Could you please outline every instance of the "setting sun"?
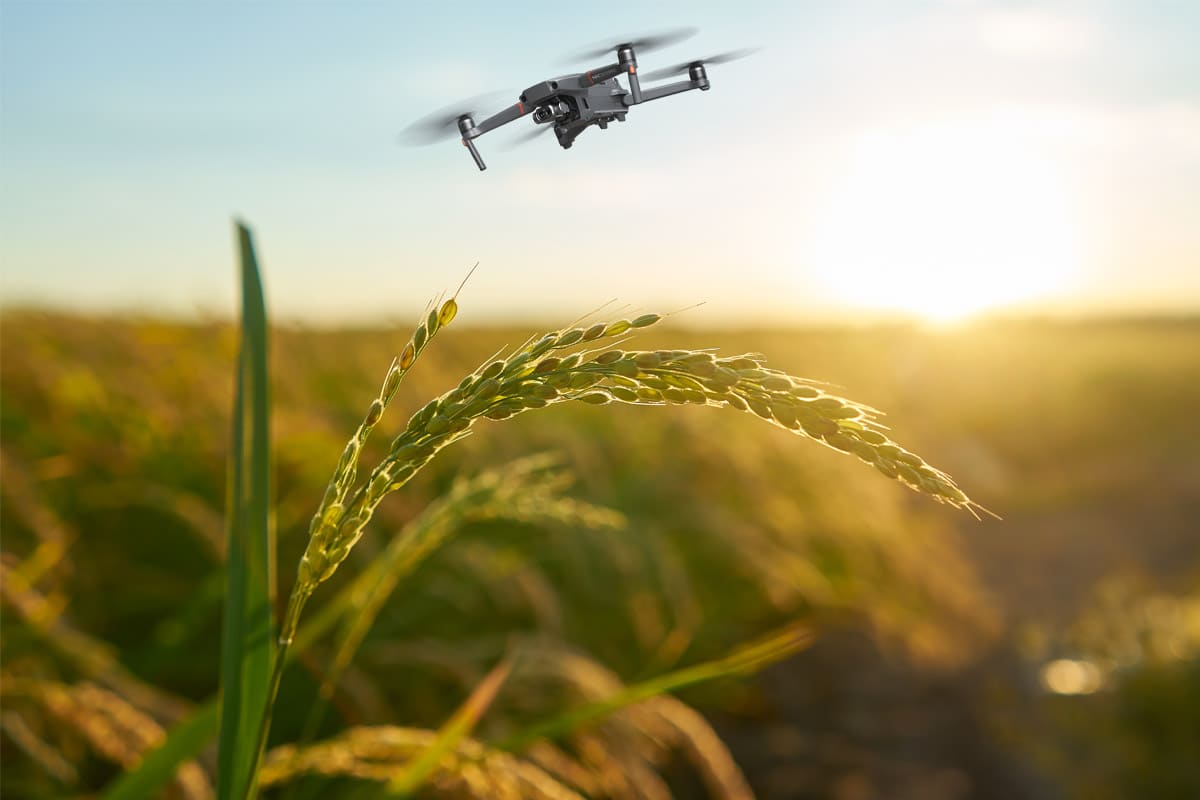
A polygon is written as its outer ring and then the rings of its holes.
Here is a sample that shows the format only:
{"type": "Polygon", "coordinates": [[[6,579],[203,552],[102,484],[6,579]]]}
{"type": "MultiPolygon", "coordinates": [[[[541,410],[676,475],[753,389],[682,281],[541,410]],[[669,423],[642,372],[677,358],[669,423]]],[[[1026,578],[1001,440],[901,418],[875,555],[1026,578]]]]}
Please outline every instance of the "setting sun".
{"type": "Polygon", "coordinates": [[[985,310],[1041,299],[1069,285],[1081,261],[1075,198],[1062,168],[1033,134],[1046,131],[1032,117],[1004,115],[869,131],[854,139],[836,172],[823,212],[819,214],[809,264],[840,302],[870,310],[909,313],[933,320],[954,320],[985,310]]]}

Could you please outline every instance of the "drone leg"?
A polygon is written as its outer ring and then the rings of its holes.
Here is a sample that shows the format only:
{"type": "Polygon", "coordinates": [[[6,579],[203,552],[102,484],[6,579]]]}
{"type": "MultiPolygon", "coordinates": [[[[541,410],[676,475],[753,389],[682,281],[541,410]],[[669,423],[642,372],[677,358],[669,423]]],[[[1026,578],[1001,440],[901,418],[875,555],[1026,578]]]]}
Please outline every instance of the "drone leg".
{"type": "Polygon", "coordinates": [[[480,171],[486,170],[486,165],[471,139],[465,137],[462,139],[463,145],[467,147],[471,154],[480,171]]]}

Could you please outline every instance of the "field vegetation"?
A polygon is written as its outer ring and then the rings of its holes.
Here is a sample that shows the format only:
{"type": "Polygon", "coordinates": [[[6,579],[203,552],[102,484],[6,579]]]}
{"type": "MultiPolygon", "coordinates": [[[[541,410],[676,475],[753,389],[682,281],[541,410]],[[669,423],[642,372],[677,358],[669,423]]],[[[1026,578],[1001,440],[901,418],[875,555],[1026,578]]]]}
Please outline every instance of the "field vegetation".
{"type": "MultiPolygon", "coordinates": [[[[1188,797],[1200,791],[1192,757],[1200,748],[1200,537],[1200,319],[984,322],[942,331],[908,327],[699,330],[702,311],[646,329],[620,348],[769,354],[771,366],[886,412],[887,434],[946,472],[1002,522],[935,503],[848,456],[747,415],[687,405],[661,409],[570,402],[498,422],[484,418],[380,504],[343,565],[312,593],[280,690],[262,774],[268,797],[371,796],[415,779],[421,796],[652,798],[669,797],[1188,797]],[[455,719],[470,728],[427,764],[417,763],[455,719]]],[[[237,329],[229,324],[6,311],[0,348],[3,497],[3,795],[55,797],[102,792],[211,701],[218,689],[226,552],[224,512],[237,329]]],[[[283,325],[271,329],[273,498],[282,609],[337,460],[413,331],[410,323],[339,331],[283,325]]],[[[424,404],[539,327],[471,328],[467,301],[456,320],[420,355],[359,455],[365,477],[424,404]]],[[[212,797],[217,751],[208,745],[174,774],[171,797],[212,797]]]]}

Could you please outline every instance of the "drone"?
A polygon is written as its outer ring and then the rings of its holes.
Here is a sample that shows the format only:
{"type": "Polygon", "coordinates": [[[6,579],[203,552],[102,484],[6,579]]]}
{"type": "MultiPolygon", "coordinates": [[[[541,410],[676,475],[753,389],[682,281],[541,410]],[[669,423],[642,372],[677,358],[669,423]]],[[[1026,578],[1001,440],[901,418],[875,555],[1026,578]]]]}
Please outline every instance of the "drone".
{"type": "Polygon", "coordinates": [[[682,28],[655,34],[616,39],[619,43],[585,51],[572,60],[599,59],[615,51],[615,62],[579,73],[568,74],[534,84],[523,91],[515,103],[477,122],[482,97],[466,101],[423,118],[408,127],[402,138],[410,144],[426,144],[458,134],[481,172],[487,168],[474,142],[482,135],[527,116],[531,118],[536,128],[519,141],[529,140],[552,129],[561,147],[569,150],[581,133],[593,125],[604,130],[613,122],[624,122],[631,107],[691,90],[707,91],[710,87],[706,66],[743,58],[756,50],[739,50],[685,62],[639,75],[637,54],[665,47],[694,35],[695,28],[682,28]],[[643,86],[642,81],[656,81],[686,72],[687,79],[653,86],[643,86]],[[623,87],[617,77],[624,77],[629,88],[623,87]]]}

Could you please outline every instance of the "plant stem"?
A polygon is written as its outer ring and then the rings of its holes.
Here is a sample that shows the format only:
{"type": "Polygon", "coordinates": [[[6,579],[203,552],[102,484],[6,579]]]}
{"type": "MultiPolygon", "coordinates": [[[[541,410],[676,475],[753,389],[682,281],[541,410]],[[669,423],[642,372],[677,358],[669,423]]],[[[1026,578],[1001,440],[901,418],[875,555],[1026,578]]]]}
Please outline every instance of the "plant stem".
{"type": "Polygon", "coordinates": [[[249,800],[256,795],[257,785],[257,774],[265,751],[271,723],[273,709],[281,681],[282,675],[286,667],[288,651],[294,636],[302,610],[310,594],[293,590],[289,600],[288,607],[279,639],[265,704],[254,747],[254,761],[245,787],[241,795],[242,800],[249,800]]]}

